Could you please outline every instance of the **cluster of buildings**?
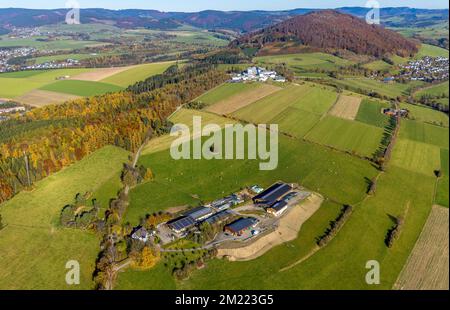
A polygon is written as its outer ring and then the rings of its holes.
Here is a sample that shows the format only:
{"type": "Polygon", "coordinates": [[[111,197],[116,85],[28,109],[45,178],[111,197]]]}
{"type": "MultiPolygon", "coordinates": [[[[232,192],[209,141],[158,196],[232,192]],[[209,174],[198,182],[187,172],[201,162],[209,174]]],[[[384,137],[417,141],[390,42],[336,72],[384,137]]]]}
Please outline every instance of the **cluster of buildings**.
{"type": "Polygon", "coordinates": [[[38,51],[34,48],[30,47],[22,47],[18,48],[6,48],[0,49],[0,72],[5,72],[12,71],[16,70],[16,65],[12,64],[10,64],[10,60],[14,58],[25,57],[29,57],[35,54],[38,51]]]}
{"type": "Polygon", "coordinates": [[[410,112],[406,109],[401,109],[387,108],[383,108],[382,111],[383,114],[390,116],[398,117],[402,117],[404,118],[408,117],[409,113],[410,112]]]}
{"type": "Polygon", "coordinates": [[[284,76],[278,75],[276,71],[271,71],[261,67],[250,67],[242,72],[233,76],[230,82],[236,83],[247,82],[265,82],[270,80],[283,83],[287,81],[284,76]]]}
{"type": "MultiPolygon", "coordinates": [[[[169,232],[170,238],[166,238],[166,242],[170,242],[177,239],[185,237],[191,232],[197,232],[200,225],[204,223],[224,225],[223,232],[225,235],[236,237],[243,239],[259,234],[257,227],[260,222],[266,220],[257,216],[244,216],[232,209],[232,207],[242,204],[244,201],[250,191],[255,194],[252,199],[253,204],[248,205],[257,210],[263,210],[272,216],[266,219],[280,217],[289,207],[288,201],[300,195],[300,199],[306,198],[310,193],[294,191],[292,185],[282,182],[277,182],[265,190],[257,185],[249,187],[249,191],[245,190],[214,201],[208,204],[190,209],[182,213],[176,218],[160,225],[157,232],[149,231],[142,227],[137,227],[132,234],[132,238],[146,242],[157,233],[160,237],[169,232]]],[[[244,210],[248,207],[244,205],[244,210]]]]}
{"type": "Polygon", "coordinates": [[[12,39],[18,39],[16,38],[22,39],[26,39],[35,36],[41,36],[42,34],[38,27],[33,27],[29,28],[23,27],[17,27],[10,25],[8,25],[4,27],[9,30],[8,37],[12,39]]]}
{"type": "Polygon", "coordinates": [[[449,78],[449,59],[445,57],[431,57],[427,56],[419,60],[411,61],[401,66],[401,73],[395,78],[401,78],[414,81],[421,81],[430,82],[446,80],[449,78]]]}
{"type": "Polygon", "coordinates": [[[10,114],[18,113],[27,111],[26,110],[26,108],[22,106],[17,105],[17,104],[6,101],[0,100],[0,122],[3,121],[8,120],[10,114]]]}
{"type": "Polygon", "coordinates": [[[229,210],[233,206],[237,205],[245,201],[243,198],[237,194],[233,194],[231,195],[214,201],[207,205],[194,208],[185,212],[179,217],[167,223],[167,226],[172,230],[174,234],[180,237],[184,235],[190,229],[204,222],[208,222],[209,224],[213,224],[225,221],[233,215],[229,210]]]}
{"type": "Polygon", "coordinates": [[[37,70],[56,69],[66,68],[69,67],[77,66],[81,63],[77,60],[73,59],[69,59],[58,61],[51,61],[38,64],[35,64],[21,67],[20,70],[37,70]]]}
{"type": "Polygon", "coordinates": [[[48,61],[43,63],[35,64],[24,64],[26,63],[30,63],[33,61],[27,61],[28,57],[29,58],[35,57],[39,55],[52,55],[53,51],[49,50],[41,51],[31,47],[21,47],[17,48],[4,48],[0,49],[0,73],[7,72],[19,71],[28,70],[36,70],[57,69],[70,67],[77,66],[80,64],[79,60],[69,58],[67,59],[56,61],[48,61]],[[10,60],[16,59],[24,59],[24,61],[16,62],[10,60]]]}

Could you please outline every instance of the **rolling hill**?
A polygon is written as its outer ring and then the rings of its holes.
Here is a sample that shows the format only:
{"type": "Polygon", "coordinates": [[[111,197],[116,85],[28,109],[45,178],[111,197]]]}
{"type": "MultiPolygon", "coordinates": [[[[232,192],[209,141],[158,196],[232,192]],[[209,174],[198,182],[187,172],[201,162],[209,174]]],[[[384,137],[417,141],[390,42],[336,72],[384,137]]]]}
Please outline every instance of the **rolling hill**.
{"type": "Polygon", "coordinates": [[[392,31],[376,25],[370,25],[361,19],[351,15],[331,10],[325,10],[297,16],[280,23],[244,36],[232,42],[230,46],[237,47],[242,46],[263,47],[267,44],[281,42],[294,42],[303,45],[324,50],[347,50],[355,53],[381,57],[387,54],[395,54],[403,57],[415,54],[418,50],[415,43],[406,39],[400,35],[392,31]]]}
{"type": "MultiPolygon", "coordinates": [[[[96,9],[82,9],[80,15],[82,24],[97,23],[111,24],[123,28],[143,27],[155,29],[174,29],[184,25],[207,29],[227,29],[239,32],[251,32],[285,20],[295,16],[309,13],[318,9],[308,9],[300,8],[291,10],[277,11],[236,11],[226,12],[214,10],[207,10],[199,12],[162,12],[155,10],[140,10],[136,9],[118,10],[96,9]]],[[[384,8],[381,17],[382,25],[390,27],[403,27],[407,26],[424,27],[441,24],[448,21],[448,9],[438,10],[419,9],[404,7],[384,8]]],[[[12,8],[0,9],[0,34],[5,31],[1,26],[10,25],[17,27],[33,27],[61,23],[65,17],[68,9],[39,10],[12,8]]],[[[362,18],[371,10],[364,7],[343,7],[336,10],[362,18]]]]}

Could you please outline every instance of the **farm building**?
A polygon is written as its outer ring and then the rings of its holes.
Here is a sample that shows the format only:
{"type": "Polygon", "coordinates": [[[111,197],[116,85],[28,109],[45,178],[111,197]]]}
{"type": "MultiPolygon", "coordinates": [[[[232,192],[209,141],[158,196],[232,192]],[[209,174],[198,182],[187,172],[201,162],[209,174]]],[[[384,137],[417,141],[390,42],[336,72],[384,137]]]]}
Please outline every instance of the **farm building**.
{"type": "Polygon", "coordinates": [[[224,231],[235,236],[241,236],[244,232],[252,229],[258,224],[258,220],[254,218],[248,217],[250,218],[241,218],[224,227],[224,231]]]}
{"type": "Polygon", "coordinates": [[[207,207],[201,206],[202,207],[197,207],[190,210],[189,210],[183,214],[183,216],[192,218],[195,222],[201,221],[204,220],[212,215],[214,212],[212,209],[207,207]]]}
{"type": "Polygon", "coordinates": [[[191,217],[189,216],[185,216],[176,219],[167,223],[167,226],[174,232],[178,234],[182,233],[191,228],[196,224],[195,220],[191,217]]]}
{"type": "Polygon", "coordinates": [[[409,113],[410,112],[406,109],[400,109],[384,108],[386,109],[382,109],[382,113],[389,116],[407,117],[409,113]]]}
{"type": "Polygon", "coordinates": [[[284,201],[278,201],[266,209],[267,212],[277,217],[281,215],[286,211],[288,206],[286,201],[282,200],[284,201]]]}
{"type": "Polygon", "coordinates": [[[139,227],[133,232],[132,237],[133,239],[142,241],[143,242],[147,242],[149,238],[152,234],[143,227],[139,227]]]}
{"type": "Polygon", "coordinates": [[[287,193],[292,190],[292,187],[288,184],[281,182],[279,182],[274,184],[267,189],[257,195],[253,197],[253,201],[255,204],[270,205],[274,204],[274,203],[287,193]]]}
{"type": "Polygon", "coordinates": [[[229,210],[225,210],[217,213],[205,220],[205,222],[209,223],[210,225],[223,223],[225,221],[232,217],[234,215],[229,210]]]}

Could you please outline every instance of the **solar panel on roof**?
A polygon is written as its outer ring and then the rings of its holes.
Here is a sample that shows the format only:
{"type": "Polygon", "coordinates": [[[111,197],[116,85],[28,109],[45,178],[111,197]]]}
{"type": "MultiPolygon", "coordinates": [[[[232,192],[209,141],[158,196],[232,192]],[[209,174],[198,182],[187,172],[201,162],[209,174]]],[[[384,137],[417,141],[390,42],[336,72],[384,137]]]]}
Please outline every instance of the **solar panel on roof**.
{"type": "Polygon", "coordinates": [[[270,202],[275,202],[278,198],[282,196],[288,192],[292,189],[290,185],[283,183],[276,183],[270,187],[266,190],[254,197],[253,200],[255,201],[259,200],[260,201],[267,202],[272,203],[270,202]]]}
{"type": "Polygon", "coordinates": [[[195,224],[195,220],[190,217],[184,217],[168,224],[176,230],[182,230],[195,224]]]}

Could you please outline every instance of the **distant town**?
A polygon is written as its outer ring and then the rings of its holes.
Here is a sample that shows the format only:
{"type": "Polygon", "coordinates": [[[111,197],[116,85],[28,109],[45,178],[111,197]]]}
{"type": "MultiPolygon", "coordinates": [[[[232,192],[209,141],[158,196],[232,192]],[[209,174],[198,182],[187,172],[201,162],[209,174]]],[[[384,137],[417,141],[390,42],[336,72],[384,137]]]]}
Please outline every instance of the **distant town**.
{"type": "Polygon", "coordinates": [[[405,79],[413,81],[420,81],[431,82],[447,80],[449,77],[449,59],[444,57],[431,57],[427,56],[419,60],[410,61],[406,64],[400,66],[400,74],[395,78],[400,79],[405,79]]]}

